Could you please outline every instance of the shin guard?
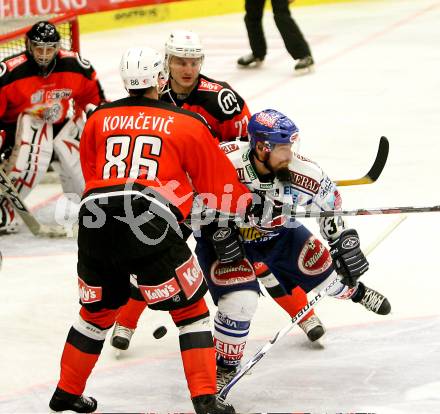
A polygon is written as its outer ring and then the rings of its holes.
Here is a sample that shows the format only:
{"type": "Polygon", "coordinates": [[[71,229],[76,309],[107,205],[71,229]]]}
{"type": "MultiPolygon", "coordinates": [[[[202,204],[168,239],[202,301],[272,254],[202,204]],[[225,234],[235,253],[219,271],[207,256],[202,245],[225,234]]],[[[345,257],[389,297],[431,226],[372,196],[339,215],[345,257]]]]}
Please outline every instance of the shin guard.
{"type": "Polygon", "coordinates": [[[71,328],[68,335],[61,359],[61,372],[58,387],[64,391],[76,395],[82,395],[87,381],[100,355],[105,339],[107,332],[113,324],[115,319],[116,311],[112,310],[105,310],[95,313],[91,313],[82,308],[79,319],[71,328]]]}
{"type": "Polygon", "coordinates": [[[179,330],[179,340],[183,365],[186,378],[191,397],[192,398],[203,395],[216,393],[216,373],[215,354],[212,335],[209,322],[209,311],[203,298],[192,305],[178,310],[170,311],[172,318],[179,330]]]}

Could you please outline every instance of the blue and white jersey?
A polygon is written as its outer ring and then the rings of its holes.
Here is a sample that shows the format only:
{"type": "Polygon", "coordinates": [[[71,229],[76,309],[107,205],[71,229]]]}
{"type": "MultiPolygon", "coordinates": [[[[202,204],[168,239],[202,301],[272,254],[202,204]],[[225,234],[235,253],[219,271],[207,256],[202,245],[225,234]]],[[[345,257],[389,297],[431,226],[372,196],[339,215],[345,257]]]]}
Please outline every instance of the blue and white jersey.
{"type": "MultiPolygon", "coordinates": [[[[268,199],[272,200],[276,204],[290,204],[292,208],[301,207],[307,210],[316,211],[327,211],[341,208],[341,198],[336,186],[333,182],[316,163],[295,153],[289,165],[291,176],[291,182],[282,182],[276,178],[270,182],[261,182],[250,160],[251,147],[249,143],[236,141],[220,144],[220,147],[225,153],[233,164],[240,180],[253,192],[264,195],[268,199]]],[[[257,227],[244,227],[240,229],[245,242],[262,242],[274,238],[286,228],[295,227],[288,223],[271,229],[257,227]]],[[[322,236],[327,240],[336,238],[345,229],[343,219],[339,217],[317,218],[322,236]]]]}

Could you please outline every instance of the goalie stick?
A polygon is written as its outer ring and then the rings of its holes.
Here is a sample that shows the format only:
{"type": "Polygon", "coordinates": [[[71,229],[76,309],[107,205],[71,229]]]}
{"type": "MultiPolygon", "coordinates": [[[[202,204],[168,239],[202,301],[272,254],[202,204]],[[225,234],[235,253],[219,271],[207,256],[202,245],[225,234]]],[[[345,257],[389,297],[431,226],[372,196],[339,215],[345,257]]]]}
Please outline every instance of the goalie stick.
{"type": "Polygon", "coordinates": [[[367,174],[360,178],[356,179],[340,180],[336,180],[335,183],[338,186],[346,186],[368,184],[374,183],[378,179],[384,168],[386,163],[389,151],[389,143],[388,139],[384,135],[380,139],[377,155],[374,162],[367,174]]]}
{"type": "MultiPolygon", "coordinates": [[[[273,338],[264,345],[239,371],[232,379],[231,381],[222,388],[218,394],[217,399],[222,402],[224,402],[228,394],[234,385],[256,365],[274,345],[290,332],[299,322],[307,314],[325,297],[330,289],[341,279],[338,275],[337,277],[333,279],[322,289],[294,316],[292,318],[290,323],[276,333],[273,338]]],[[[401,217],[385,229],[365,250],[365,255],[368,255],[387,237],[407,218],[403,215],[401,217]]]]}
{"type": "Polygon", "coordinates": [[[34,236],[51,237],[67,237],[67,231],[61,226],[50,226],[40,223],[29,210],[23,201],[12,183],[2,168],[0,166],[0,191],[12,204],[15,209],[31,232],[34,236]]]}

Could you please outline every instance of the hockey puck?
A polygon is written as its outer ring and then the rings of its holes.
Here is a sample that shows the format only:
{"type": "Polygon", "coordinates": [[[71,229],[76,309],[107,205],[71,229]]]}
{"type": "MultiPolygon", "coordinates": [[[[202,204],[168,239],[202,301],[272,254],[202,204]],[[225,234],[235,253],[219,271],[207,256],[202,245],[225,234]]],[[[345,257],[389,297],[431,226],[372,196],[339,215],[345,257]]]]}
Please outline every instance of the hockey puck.
{"type": "Polygon", "coordinates": [[[160,326],[154,330],[153,333],[154,338],[159,339],[165,336],[167,332],[167,328],[164,326],[160,326]]]}

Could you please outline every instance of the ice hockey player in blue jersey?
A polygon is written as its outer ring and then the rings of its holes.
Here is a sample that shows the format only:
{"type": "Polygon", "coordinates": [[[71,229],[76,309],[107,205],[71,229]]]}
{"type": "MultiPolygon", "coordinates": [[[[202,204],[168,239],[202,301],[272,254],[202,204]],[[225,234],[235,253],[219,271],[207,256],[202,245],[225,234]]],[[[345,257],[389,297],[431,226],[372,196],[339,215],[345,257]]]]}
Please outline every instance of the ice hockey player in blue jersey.
{"type": "Polygon", "coordinates": [[[380,315],[387,315],[392,310],[387,298],[358,280],[368,269],[369,265],[361,249],[358,233],[354,229],[348,228],[341,217],[318,218],[320,233],[329,245],[329,249],[302,224],[283,212],[288,205],[290,209],[298,206],[317,211],[341,209],[341,198],[336,186],[318,165],[297,153],[298,129],[289,118],[276,110],[268,109],[253,115],[248,126],[249,142],[222,143],[221,147],[234,165],[239,178],[252,192],[262,195],[266,201],[272,203],[271,214],[264,213],[257,227],[238,225],[232,221],[219,228],[218,222],[202,227],[197,239],[196,252],[218,310],[215,319],[214,339],[217,355],[217,386],[220,390],[234,375],[242,357],[252,318],[257,306],[259,287],[252,264],[262,262],[269,266],[265,276],[258,278],[272,296],[280,288],[289,292],[298,285],[307,292],[320,289],[338,274],[341,280],[329,291],[329,296],[339,299],[349,299],[380,315]],[[231,255],[235,260],[231,262],[231,255]]]}

